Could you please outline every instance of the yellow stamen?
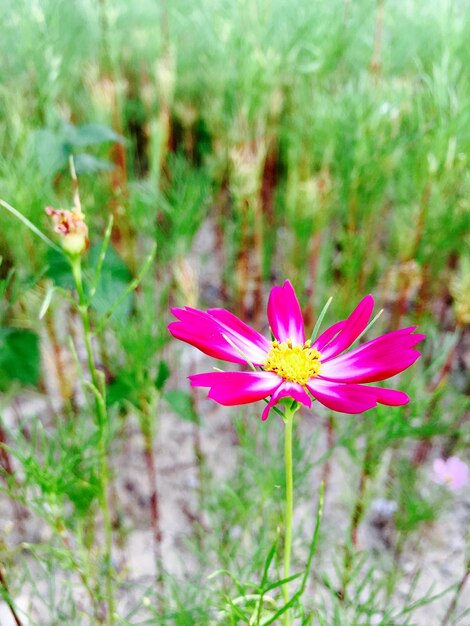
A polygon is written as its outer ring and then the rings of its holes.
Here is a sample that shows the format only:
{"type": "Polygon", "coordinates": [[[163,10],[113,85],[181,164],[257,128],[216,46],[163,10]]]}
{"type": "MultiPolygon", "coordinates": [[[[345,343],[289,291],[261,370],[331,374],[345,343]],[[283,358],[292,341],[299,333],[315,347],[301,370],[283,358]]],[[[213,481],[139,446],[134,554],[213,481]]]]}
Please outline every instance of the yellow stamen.
{"type": "Polygon", "coordinates": [[[286,380],[304,385],[312,378],[319,374],[321,367],[321,354],[315,349],[310,347],[312,342],[306,341],[304,345],[293,345],[292,339],[288,339],[284,342],[273,341],[272,346],[263,365],[264,370],[274,372],[286,380]]]}

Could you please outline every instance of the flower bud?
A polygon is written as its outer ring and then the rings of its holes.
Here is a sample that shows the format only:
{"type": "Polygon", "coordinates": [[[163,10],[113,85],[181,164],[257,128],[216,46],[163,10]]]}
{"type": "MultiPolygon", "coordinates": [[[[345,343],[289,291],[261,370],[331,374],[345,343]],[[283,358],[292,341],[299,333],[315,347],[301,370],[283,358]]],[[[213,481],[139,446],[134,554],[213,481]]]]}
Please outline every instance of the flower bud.
{"type": "Polygon", "coordinates": [[[85,221],[85,216],[79,209],[75,208],[71,210],[57,209],[50,207],[46,207],[45,211],[52,219],[54,226],[54,231],[61,236],[61,244],[65,252],[73,256],[83,254],[87,249],[89,244],[88,235],[88,228],[85,221]]]}

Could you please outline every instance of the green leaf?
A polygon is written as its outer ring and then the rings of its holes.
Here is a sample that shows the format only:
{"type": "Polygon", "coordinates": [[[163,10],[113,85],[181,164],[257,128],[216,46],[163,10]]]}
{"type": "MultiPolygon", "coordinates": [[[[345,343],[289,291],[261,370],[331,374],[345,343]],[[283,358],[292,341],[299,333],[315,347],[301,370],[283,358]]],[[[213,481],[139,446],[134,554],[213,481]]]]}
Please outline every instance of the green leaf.
{"type": "Polygon", "coordinates": [[[74,146],[84,146],[97,145],[109,142],[113,142],[124,143],[125,140],[123,136],[119,134],[109,127],[98,123],[89,123],[76,128],[74,135],[71,140],[74,146]]]}
{"type": "Polygon", "coordinates": [[[36,385],[40,377],[40,363],[39,340],[37,334],[30,330],[15,328],[0,328],[0,388],[4,390],[7,389],[10,383],[15,380],[26,385],[36,385]]]}
{"type": "Polygon", "coordinates": [[[193,402],[190,394],[180,390],[168,390],[163,396],[170,406],[173,411],[183,419],[195,423],[199,423],[199,418],[194,409],[193,402]]]}
{"type": "MultiPolygon", "coordinates": [[[[32,136],[33,147],[39,169],[45,178],[49,178],[68,166],[68,157],[78,149],[90,146],[97,146],[105,143],[114,142],[124,143],[126,139],[111,128],[97,123],[86,124],[78,127],[65,122],[57,131],[45,128],[35,131],[32,136]]],[[[76,174],[86,174],[112,170],[113,165],[109,162],[86,153],[79,153],[74,155],[76,174]]]]}
{"type": "MultiPolygon", "coordinates": [[[[0,299],[6,298],[6,294],[7,290],[12,282],[13,278],[15,274],[15,270],[16,269],[12,268],[7,273],[5,278],[1,279],[0,280],[0,299]]],[[[0,256],[0,268],[2,263],[2,258],[0,256]]]]}
{"type": "MultiPolygon", "coordinates": [[[[132,278],[130,271],[125,263],[113,248],[109,245],[101,270],[97,284],[96,290],[91,301],[91,305],[94,310],[101,315],[107,312],[126,289],[132,278]]],[[[130,294],[117,308],[113,315],[113,319],[119,321],[126,321],[130,313],[134,296],[130,294]]],[[[95,245],[90,250],[88,256],[90,267],[94,270],[99,260],[101,249],[101,245],[95,245]]]]}
{"type": "Polygon", "coordinates": [[[48,266],[46,275],[53,280],[56,285],[65,289],[74,289],[74,282],[70,264],[66,256],[63,254],[51,249],[46,252],[46,258],[48,266]]]}
{"type": "Polygon", "coordinates": [[[157,389],[161,391],[165,385],[170,375],[170,370],[168,364],[163,360],[159,363],[157,375],[155,379],[154,384],[157,389]]]}
{"type": "Polygon", "coordinates": [[[42,175],[46,178],[51,177],[63,168],[67,163],[68,152],[61,137],[49,129],[41,129],[33,132],[33,142],[35,155],[37,160],[37,164],[42,175]]]}
{"type": "Polygon", "coordinates": [[[268,578],[268,574],[271,563],[276,553],[277,548],[279,541],[279,532],[278,532],[266,559],[263,570],[261,585],[263,587],[266,583],[268,578]]]}
{"type": "Polygon", "coordinates": [[[122,376],[118,375],[116,379],[111,382],[107,387],[106,400],[107,405],[111,406],[115,404],[121,404],[125,400],[131,400],[131,398],[134,388],[129,378],[125,373],[122,376]]]}
{"type": "Polygon", "coordinates": [[[86,513],[89,509],[94,500],[99,494],[99,481],[96,477],[92,477],[92,480],[87,481],[85,480],[78,480],[69,485],[66,491],[67,496],[75,506],[78,513],[86,513]]]}
{"type": "Polygon", "coordinates": [[[78,175],[89,174],[105,171],[110,171],[113,169],[113,165],[108,161],[98,158],[86,153],[79,153],[74,155],[75,170],[78,175]]]}
{"type": "Polygon", "coordinates": [[[50,286],[47,291],[42,303],[40,311],[38,316],[40,320],[43,318],[50,306],[54,294],[55,288],[54,286],[50,286]]]}

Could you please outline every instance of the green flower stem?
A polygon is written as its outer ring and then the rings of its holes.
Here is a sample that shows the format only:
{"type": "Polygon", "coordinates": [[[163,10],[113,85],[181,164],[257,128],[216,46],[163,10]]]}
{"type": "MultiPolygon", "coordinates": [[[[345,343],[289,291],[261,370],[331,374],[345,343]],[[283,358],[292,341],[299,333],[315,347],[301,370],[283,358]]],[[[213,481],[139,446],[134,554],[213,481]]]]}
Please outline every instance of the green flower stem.
{"type": "MultiPolygon", "coordinates": [[[[293,497],[293,479],[292,446],[293,420],[298,407],[297,403],[293,402],[290,406],[286,407],[284,415],[285,429],[285,465],[286,487],[285,518],[284,564],[283,574],[283,578],[288,578],[290,574],[290,564],[292,537],[293,497]]],[[[286,605],[289,600],[289,583],[283,584],[283,597],[286,605]]],[[[290,611],[289,609],[284,613],[283,620],[283,626],[291,626],[290,611]]]]}
{"type": "Polygon", "coordinates": [[[115,620],[114,598],[112,584],[112,565],[111,561],[112,549],[112,527],[110,511],[108,500],[109,471],[106,450],[109,425],[107,413],[102,391],[102,386],[93,356],[89,310],[83,287],[81,263],[80,255],[70,257],[71,265],[78,298],[78,308],[83,327],[88,366],[92,383],[99,437],[98,445],[100,464],[100,506],[102,511],[105,534],[105,557],[106,597],[108,608],[107,621],[110,626],[114,626],[115,620]]]}

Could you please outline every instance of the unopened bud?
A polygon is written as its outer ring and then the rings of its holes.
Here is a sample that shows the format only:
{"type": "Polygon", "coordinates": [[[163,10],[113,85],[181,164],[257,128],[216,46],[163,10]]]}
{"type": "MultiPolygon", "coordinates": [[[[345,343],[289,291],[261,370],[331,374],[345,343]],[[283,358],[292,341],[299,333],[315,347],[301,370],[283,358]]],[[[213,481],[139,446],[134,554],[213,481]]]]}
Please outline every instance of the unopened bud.
{"type": "Polygon", "coordinates": [[[61,245],[66,252],[71,255],[78,255],[84,253],[87,249],[89,244],[88,237],[88,228],[86,224],[84,214],[78,209],[67,210],[63,209],[55,209],[46,206],[45,211],[52,219],[54,226],[54,231],[61,236],[61,245]]]}

